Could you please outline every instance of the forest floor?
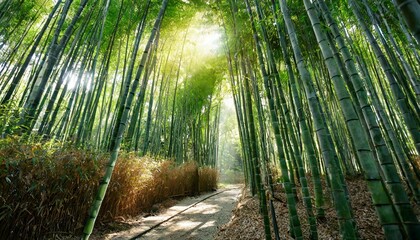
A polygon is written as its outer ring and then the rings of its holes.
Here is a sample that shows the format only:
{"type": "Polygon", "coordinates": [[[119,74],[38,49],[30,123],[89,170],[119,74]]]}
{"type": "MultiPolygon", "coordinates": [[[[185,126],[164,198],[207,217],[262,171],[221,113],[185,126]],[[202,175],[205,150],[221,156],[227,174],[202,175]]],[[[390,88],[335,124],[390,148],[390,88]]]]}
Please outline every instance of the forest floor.
{"type": "MultiPolygon", "coordinates": [[[[265,239],[263,220],[259,212],[259,204],[258,197],[252,197],[249,191],[244,189],[240,200],[231,221],[222,227],[214,239],[219,240],[256,239],[265,239]]],[[[352,207],[358,231],[361,239],[367,239],[371,240],[378,239],[385,239],[369,194],[365,181],[359,177],[351,179],[347,179],[347,183],[352,204],[352,207]]],[[[325,214],[326,218],[317,222],[317,228],[319,239],[340,239],[337,219],[334,208],[332,206],[331,201],[327,198],[325,209],[325,214]]],[[[289,234],[289,227],[288,212],[286,204],[286,196],[283,190],[278,188],[275,195],[274,205],[281,239],[292,239],[289,234]]],[[[302,201],[297,201],[297,209],[302,228],[304,239],[310,239],[310,232],[305,210],[302,201]]],[[[420,216],[420,209],[418,205],[412,203],[418,219],[420,216]]],[[[313,197],[313,188],[310,183],[311,194],[313,197]]],[[[302,199],[300,193],[298,193],[299,199],[302,199]]],[[[274,240],[274,234],[272,229],[272,237],[274,240]]]]}
{"type": "MultiPolygon", "coordinates": [[[[181,200],[170,200],[158,205],[156,211],[153,213],[142,215],[129,219],[121,219],[117,221],[100,225],[95,230],[90,239],[96,240],[103,239],[155,239],[188,240],[197,239],[195,240],[213,239],[222,225],[226,224],[231,220],[232,212],[237,205],[243,185],[230,185],[220,189],[216,192],[211,192],[195,197],[188,197],[181,200]]],[[[69,240],[73,238],[61,238],[69,240]]]]}
{"type": "MultiPolygon", "coordinates": [[[[231,185],[214,192],[206,193],[196,197],[188,197],[181,200],[169,200],[159,205],[156,212],[131,218],[104,224],[98,226],[90,238],[94,240],[105,239],[131,239],[194,240],[213,239],[217,240],[256,239],[265,239],[263,221],[259,212],[259,202],[257,196],[252,197],[249,191],[242,185],[231,185]]],[[[385,239],[370,197],[365,181],[360,177],[347,179],[347,183],[356,225],[361,239],[385,239]]],[[[326,200],[325,207],[325,219],[318,219],[317,228],[319,239],[326,239],[330,240],[340,239],[338,224],[334,208],[325,190],[324,182],[324,192],[326,200]]],[[[285,194],[281,186],[277,185],[273,202],[275,209],[281,239],[293,240],[289,234],[289,225],[285,194]]],[[[310,239],[310,232],[305,210],[302,201],[297,201],[297,209],[302,228],[304,239],[310,239]]],[[[412,202],[418,218],[420,217],[420,207],[412,202]]],[[[313,197],[313,186],[309,181],[309,187],[313,197]]],[[[298,198],[302,199],[299,191],[298,198]]],[[[274,234],[272,229],[272,237],[274,240],[274,234]]],[[[74,238],[60,238],[69,240],[74,238]]]]}

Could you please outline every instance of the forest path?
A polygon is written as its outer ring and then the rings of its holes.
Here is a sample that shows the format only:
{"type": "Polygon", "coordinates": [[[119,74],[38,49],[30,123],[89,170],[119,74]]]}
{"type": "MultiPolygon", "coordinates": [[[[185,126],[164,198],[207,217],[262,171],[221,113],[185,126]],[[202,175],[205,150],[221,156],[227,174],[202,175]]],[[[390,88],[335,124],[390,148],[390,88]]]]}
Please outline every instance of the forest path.
{"type": "Polygon", "coordinates": [[[123,232],[106,236],[106,239],[149,239],[155,240],[159,239],[184,240],[196,240],[213,239],[219,228],[230,220],[232,215],[232,210],[235,208],[241,193],[242,185],[232,185],[214,192],[202,195],[195,198],[187,198],[182,200],[175,205],[167,209],[164,213],[154,216],[143,218],[139,225],[123,232]]]}

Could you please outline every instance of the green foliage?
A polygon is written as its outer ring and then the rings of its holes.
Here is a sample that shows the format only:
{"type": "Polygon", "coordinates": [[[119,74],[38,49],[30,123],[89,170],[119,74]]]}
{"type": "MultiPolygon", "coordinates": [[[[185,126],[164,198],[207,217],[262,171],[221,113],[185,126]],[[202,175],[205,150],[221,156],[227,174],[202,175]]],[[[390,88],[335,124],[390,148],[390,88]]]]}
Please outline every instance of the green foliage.
{"type": "MultiPolygon", "coordinates": [[[[153,51],[144,51],[162,1],[106,0],[88,1],[62,49],[54,56],[48,52],[65,3],[72,3],[61,28],[57,30],[58,42],[62,39],[83,0],[62,1],[38,44],[33,42],[56,1],[36,0],[0,0],[0,84],[2,88],[17,86],[13,93],[13,100],[0,107],[0,205],[0,232],[0,236],[9,235],[13,238],[38,238],[42,235],[49,236],[47,231],[80,229],[107,157],[106,153],[77,148],[68,143],[46,142],[47,137],[71,138],[87,148],[107,149],[114,128],[120,124],[130,125],[123,141],[123,149],[144,149],[142,154],[164,155],[173,158],[179,163],[192,159],[197,162],[178,167],[174,163],[125,153],[120,158],[101,211],[102,220],[146,210],[156,202],[172,196],[193,192],[192,183],[196,183],[198,173],[201,188],[212,188],[217,180],[216,170],[209,168],[197,170],[197,166],[213,165],[218,152],[221,159],[220,167],[229,177],[236,178],[243,168],[252,180],[253,161],[260,158],[256,150],[266,150],[269,160],[290,158],[300,150],[306,150],[316,134],[328,137],[331,130],[331,140],[320,136],[314,146],[320,146],[320,151],[310,152],[315,166],[326,167],[331,174],[339,173],[329,165],[334,154],[329,150],[344,146],[336,158],[349,171],[357,172],[359,168],[354,147],[350,142],[343,116],[337,109],[337,93],[334,89],[313,30],[319,26],[319,30],[331,35],[329,27],[322,15],[320,23],[312,25],[300,1],[287,0],[296,36],[301,59],[294,59],[290,46],[291,34],[286,36],[284,50],[288,50],[292,64],[291,71],[286,74],[277,26],[285,32],[283,17],[276,8],[277,20],[271,9],[271,1],[260,1],[260,10],[253,1],[249,1],[254,15],[255,33],[259,38],[261,62],[258,62],[251,22],[243,1],[171,0],[152,47],[153,51]],[[120,96],[125,88],[123,81],[127,79],[132,86],[134,78],[127,75],[137,29],[146,13],[143,31],[133,68],[134,76],[140,67],[144,67],[143,75],[138,76],[145,97],[139,97],[139,89],[130,93],[134,98],[131,114],[129,120],[118,121],[118,103],[128,102],[120,96]],[[236,91],[237,115],[227,119],[221,105],[229,74],[233,75],[232,84],[236,91]],[[33,116],[35,125],[24,129],[20,128],[22,110],[32,95],[42,96],[36,102],[33,116]],[[279,134],[267,127],[270,102],[273,114],[279,114],[280,123],[275,120],[273,126],[282,128],[284,136],[296,134],[297,141],[281,146],[279,134]],[[35,134],[49,102],[58,113],[54,118],[49,114],[41,130],[53,125],[48,137],[35,134]],[[60,75],[75,77],[80,70],[83,87],[64,90],[60,75]],[[295,63],[300,64],[301,79],[297,79],[297,93],[291,93],[288,80],[296,68],[295,63]],[[263,90],[260,66],[266,67],[271,85],[263,90]],[[45,63],[33,61],[50,56],[48,78],[42,78],[45,63]],[[36,49],[27,68],[21,66],[33,45],[36,49]],[[232,130],[238,119],[241,126],[242,150],[236,132],[232,130]],[[274,66],[278,67],[282,86],[276,90],[274,66]],[[10,84],[19,70],[25,70],[20,82],[10,84]],[[229,72],[224,49],[229,49],[232,73],[229,72]],[[255,76],[255,85],[249,88],[246,84],[250,75],[255,76]],[[4,138],[21,132],[29,134],[21,138],[4,138]],[[296,116],[295,102],[304,110],[296,116]],[[151,60],[140,62],[140,58],[148,54],[151,60]],[[56,85],[60,102],[52,94],[56,85]],[[63,69],[74,59],[73,69],[63,69]],[[267,99],[269,88],[275,93],[271,99],[267,99]],[[43,87],[37,87],[38,79],[44,79],[43,87]],[[307,120],[309,124],[304,135],[302,127],[307,120]],[[256,9],[262,11],[262,19],[258,20],[256,9]],[[69,50],[73,45],[80,52],[74,53],[69,50]],[[305,99],[304,86],[309,89],[305,99]],[[307,141],[299,142],[302,134],[307,141]],[[257,104],[260,97],[262,109],[257,104]],[[328,143],[333,147],[323,149],[328,143]],[[145,76],[146,68],[151,75],[145,76]],[[250,115],[257,112],[263,116],[250,115]],[[285,99],[275,99],[279,95],[285,99]]],[[[358,65],[356,70],[373,79],[359,85],[372,86],[368,96],[377,102],[372,119],[381,122],[379,131],[392,133],[385,147],[412,148],[412,142],[405,143],[406,128],[389,94],[391,87],[403,84],[403,95],[413,95],[407,106],[418,112],[414,92],[417,82],[419,60],[418,51],[409,42],[392,1],[356,1],[361,14],[362,23],[366,22],[369,29],[374,29],[363,2],[370,7],[381,29],[375,34],[385,38],[379,47],[387,51],[383,59],[392,61],[391,69],[382,72],[365,39],[366,35],[357,26],[352,11],[344,0],[326,2],[342,33],[347,33],[345,41],[355,59],[368,66],[358,65]],[[397,84],[384,82],[383,72],[398,75],[397,84]],[[398,54],[392,54],[392,49],[385,46],[387,42],[396,50],[401,48],[398,54]],[[385,27],[385,19],[390,27],[389,32],[385,27]],[[385,121],[389,118],[391,122],[386,128],[385,121]]],[[[283,162],[283,178],[293,171],[293,164],[283,162]]],[[[342,97],[348,102],[342,105],[350,109],[356,97],[342,97]]],[[[264,176],[276,171],[269,167],[264,176]]],[[[325,49],[332,44],[321,41],[325,49]]],[[[339,88],[345,91],[352,86],[343,86],[339,88]]],[[[333,188],[344,183],[334,182],[333,188]]]]}
{"type": "MultiPolygon", "coordinates": [[[[0,25],[4,31],[1,33],[6,34],[12,29],[19,28],[21,24],[23,26],[29,23],[31,19],[43,14],[48,13],[48,12],[52,6],[52,1],[36,0],[30,0],[28,1],[3,1],[0,5],[0,10],[2,14],[7,14],[8,17],[0,18],[0,25]]],[[[5,35],[6,39],[9,35],[5,35]]]]}
{"type": "Polygon", "coordinates": [[[218,150],[219,158],[218,166],[220,173],[220,181],[223,183],[243,183],[243,167],[243,163],[242,148],[241,143],[238,136],[239,132],[237,124],[237,121],[233,104],[233,99],[229,98],[225,98],[221,105],[221,111],[219,139],[220,143],[219,152],[218,150]]]}
{"type": "Polygon", "coordinates": [[[215,58],[198,65],[189,78],[185,80],[186,82],[183,89],[181,89],[180,94],[181,97],[178,100],[178,106],[188,106],[187,112],[192,115],[195,114],[200,113],[204,106],[208,105],[214,96],[216,90],[216,86],[223,80],[225,71],[222,64],[224,62],[219,58],[215,58]]]}
{"type": "Polygon", "coordinates": [[[23,54],[27,48],[31,45],[37,33],[38,25],[42,24],[43,20],[41,16],[47,15],[51,9],[52,5],[51,1],[33,0],[28,1],[3,1],[0,4],[0,53],[0,61],[5,61],[8,54],[15,52],[19,54],[23,54]],[[28,26],[32,26],[29,29],[28,26]],[[21,43],[22,37],[24,37],[21,43]]]}
{"type": "Polygon", "coordinates": [[[6,104],[0,105],[0,135],[3,137],[7,135],[13,134],[19,130],[19,112],[22,110],[16,106],[16,103],[11,101],[6,104]]]}

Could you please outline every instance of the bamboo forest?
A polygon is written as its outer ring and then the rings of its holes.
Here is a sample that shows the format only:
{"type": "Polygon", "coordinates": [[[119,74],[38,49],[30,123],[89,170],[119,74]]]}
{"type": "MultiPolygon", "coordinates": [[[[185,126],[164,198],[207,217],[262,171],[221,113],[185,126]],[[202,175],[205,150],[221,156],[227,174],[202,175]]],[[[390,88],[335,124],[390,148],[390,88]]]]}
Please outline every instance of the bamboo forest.
{"type": "Polygon", "coordinates": [[[420,238],[420,0],[69,0],[0,0],[0,239],[268,239],[383,239],[392,240],[420,238]]]}

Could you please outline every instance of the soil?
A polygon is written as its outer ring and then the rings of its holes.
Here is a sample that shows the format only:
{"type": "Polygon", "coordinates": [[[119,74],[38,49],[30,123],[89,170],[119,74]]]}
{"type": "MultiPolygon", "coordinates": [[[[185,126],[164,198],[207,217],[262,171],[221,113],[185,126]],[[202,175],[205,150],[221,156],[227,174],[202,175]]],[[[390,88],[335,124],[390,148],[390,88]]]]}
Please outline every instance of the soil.
{"type": "MultiPolygon", "coordinates": [[[[234,211],[234,215],[231,221],[222,227],[215,238],[216,240],[257,239],[265,239],[263,221],[259,212],[259,202],[256,196],[252,197],[248,190],[244,190],[237,207],[234,211]]],[[[378,239],[384,239],[384,235],[370,197],[365,181],[360,178],[347,179],[348,187],[357,228],[361,239],[367,239],[371,240],[378,239]]],[[[340,239],[337,218],[330,199],[326,199],[325,215],[326,219],[318,219],[317,223],[318,239],[340,239]]],[[[289,234],[289,227],[288,212],[286,204],[286,197],[284,192],[278,185],[276,197],[273,202],[275,207],[280,236],[281,239],[292,239],[289,234]]],[[[310,233],[305,210],[302,201],[297,201],[297,209],[302,228],[304,239],[310,239],[310,233]]],[[[418,219],[420,214],[419,206],[412,202],[418,219]]],[[[302,199],[300,194],[298,193],[299,199],[302,199]]],[[[274,240],[273,228],[272,230],[272,236],[274,240]]],[[[312,191],[312,186],[309,187],[312,191]]]]}

